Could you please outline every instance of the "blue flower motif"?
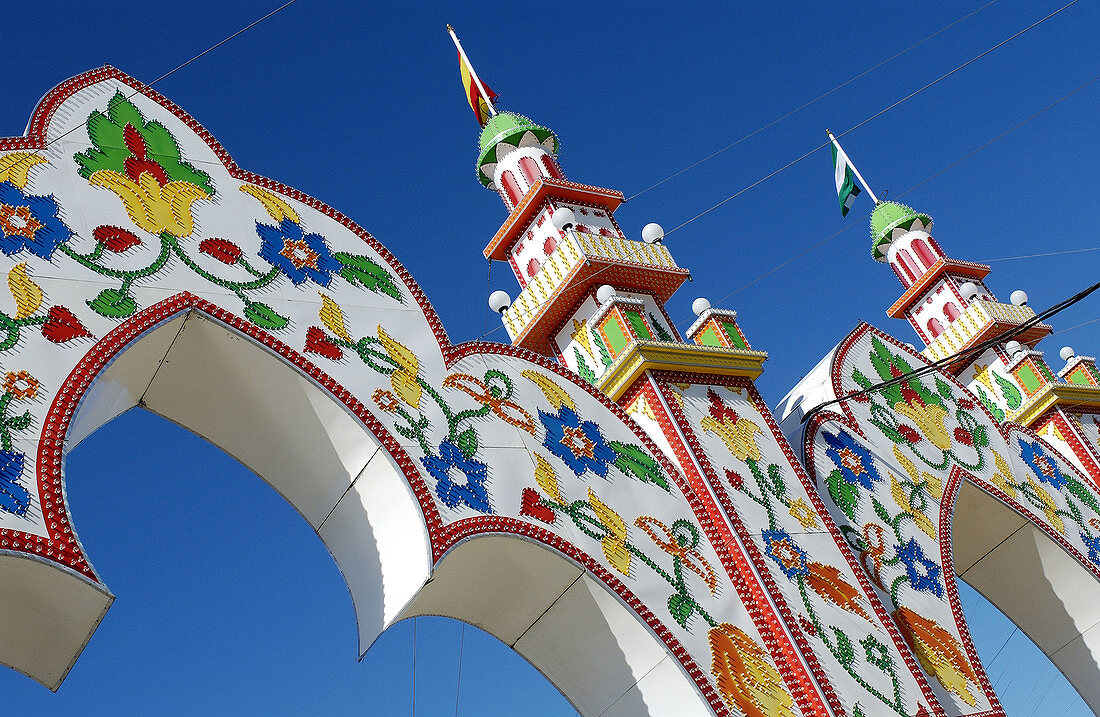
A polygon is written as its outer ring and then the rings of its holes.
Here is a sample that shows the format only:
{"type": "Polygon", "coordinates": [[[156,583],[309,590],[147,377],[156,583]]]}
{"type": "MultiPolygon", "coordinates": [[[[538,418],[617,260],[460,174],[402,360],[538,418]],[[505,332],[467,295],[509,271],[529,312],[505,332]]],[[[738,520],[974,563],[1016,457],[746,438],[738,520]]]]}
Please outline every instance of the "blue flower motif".
{"type": "Polygon", "coordinates": [[[1039,480],[1046,483],[1059,490],[1065,487],[1068,480],[1058,467],[1057,462],[1046,454],[1038,443],[1030,443],[1021,438],[1018,442],[1022,450],[1021,456],[1039,480]]]}
{"type": "Polygon", "coordinates": [[[18,482],[24,470],[25,454],[0,450],[0,509],[22,516],[26,514],[30,504],[30,496],[28,490],[18,482]]]}
{"type": "Polygon", "coordinates": [[[940,566],[925,556],[922,549],[915,539],[911,538],[904,546],[899,547],[897,553],[905,565],[908,578],[914,589],[935,594],[939,599],[943,597],[943,587],[940,581],[941,570],[940,566]]]}
{"type": "Polygon", "coordinates": [[[1100,537],[1089,535],[1082,531],[1080,534],[1083,541],[1088,549],[1088,557],[1090,561],[1099,566],[1100,566],[1100,537]]]}
{"type": "Polygon", "coordinates": [[[827,432],[821,433],[830,447],[826,449],[826,454],[840,470],[845,481],[851,484],[857,484],[868,490],[873,489],[874,483],[882,480],[875,467],[869,450],[863,447],[850,435],[842,431],[835,436],[831,435],[827,432]]]}
{"type": "Polygon", "coordinates": [[[12,255],[24,249],[48,261],[57,246],[69,240],[72,234],[58,216],[59,208],[53,195],[41,196],[27,195],[8,181],[0,182],[0,251],[7,255],[12,255]]]}
{"type": "Polygon", "coordinates": [[[488,466],[464,455],[458,447],[445,440],[440,446],[440,456],[428,455],[420,459],[431,476],[437,480],[436,491],[442,502],[453,509],[463,503],[483,513],[492,513],[485,485],[488,475],[488,466]],[[451,476],[452,467],[462,474],[462,482],[456,482],[451,476]]]}
{"type": "Polygon", "coordinates": [[[765,542],[765,553],[776,562],[788,579],[794,580],[809,574],[809,567],[807,561],[807,554],[795,543],[793,539],[784,529],[762,531],[762,536],[765,542]]]}
{"type": "Polygon", "coordinates": [[[342,267],[342,263],[331,254],[323,237],[315,233],[304,234],[301,226],[288,218],[282,220],[278,227],[257,222],[257,232],[263,242],[259,254],[262,258],[280,269],[297,285],[309,280],[326,287],[330,284],[332,271],[338,272],[342,267]]]}
{"type": "Polygon", "coordinates": [[[609,464],[617,459],[617,455],[604,438],[596,424],[590,420],[582,422],[574,410],[563,404],[555,415],[539,410],[539,417],[545,428],[544,446],[552,453],[562,459],[577,476],[581,476],[587,469],[602,477],[606,477],[609,464]]]}

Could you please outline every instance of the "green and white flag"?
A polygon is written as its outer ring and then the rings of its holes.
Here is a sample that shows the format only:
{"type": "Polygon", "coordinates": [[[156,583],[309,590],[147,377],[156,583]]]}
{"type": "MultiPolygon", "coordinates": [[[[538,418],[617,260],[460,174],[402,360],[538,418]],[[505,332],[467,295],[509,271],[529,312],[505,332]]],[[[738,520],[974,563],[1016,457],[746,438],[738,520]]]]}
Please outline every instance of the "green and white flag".
{"type": "Polygon", "coordinates": [[[861,191],[855,180],[855,174],[851,163],[847,156],[834,139],[831,144],[833,157],[836,189],[843,217],[848,213],[854,201],[855,197],[859,195],[861,191]]]}

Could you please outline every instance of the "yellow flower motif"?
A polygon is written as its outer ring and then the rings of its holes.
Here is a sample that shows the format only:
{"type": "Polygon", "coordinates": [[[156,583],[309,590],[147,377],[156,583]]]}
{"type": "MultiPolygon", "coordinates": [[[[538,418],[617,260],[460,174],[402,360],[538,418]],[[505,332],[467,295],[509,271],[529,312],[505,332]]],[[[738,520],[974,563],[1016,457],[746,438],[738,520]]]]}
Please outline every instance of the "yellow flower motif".
{"type": "Polygon", "coordinates": [[[951,439],[944,425],[944,419],[947,413],[946,409],[934,404],[930,405],[922,405],[900,401],[893,406],[895,411],[916,423],[923,435],[942,451],[948,451],[951,446],[951,439]]]}
{"type": "Polygon", "coordinates": [[[602,549],[607,560],[617,570],[628,577],[630,573],[631,554],[626,544],[627,534],[627,527],[625,521],[607,505],[598,499],[590,487],[588,493],[589,502],[592,506],[598,519],[608,532],[601,542],[602,549]]]}
{"type": "Polygon", "coordinates": [[[550,378],[538,372],[531,369],[527,369],[520,372],[524,377],[536,384],[553,407],[558,411],[564,405],[575,411],[576,411],[576,404],[566,391],[550,378]]]}
{"type": "Polygon", "coordinates": [[[1012,471],[1007,461],[998,452],[992,451],[996,470],[991,478],[992,483],[1007,494],[1009,498],[1016,499],[1016,489],[1011,482],[1012,471]]]}
{"type": "Polygon", "coordinates": [[[88,180],[93,185],[106,188],[118,195],[132,221],[143,230],[156,234],[166,232],[178,237],[186,237],[193,232],[193,220],[190,206],[197,200],[207,198],[207,194],[198,186],[190,182],[178,180],[161,185],[150,172],[141,173],[137,182],[125,175],[115,171],[101,169],[92,173],[88,180]]]}
{"type": "Polygon", "coordinates": [[[891,494],[895,502],[902,510],[913,518],[918,528],[928,535],[932,539],[936,540],[936,530],[931,520],[925,515],[913,507],[907,494],[909,487],[901,483],[895,475],[891,472],[890,476],[891,480],[891,494]]]}
{"type": "Polygon", "coordinates": [[[263,187],[250,184],[242,184],[237,188],[242,192],[254,197],[262,204],[269,215],[277,222],[281,223],[285,218],[297,224],[301,223],[300,217],[285,201],[263,187]]]}
{"type": "Polygon", "coordinates": [[[978,677],[966,657],[963,648],[951,634],[934,622],[900,606],[893,616],[907,642],[913,650],[925,672],[936,677],[943,687],[963,699],[967,704],[974,706],[978,702],[969,690],[969,683],[978,684],[978,677]]]}
{"type": "Polygon", "coordinates": [[[536,465],[534,476],[538,485],[556,502],[563,505],[565,501],[561,493],[560,488],[555,471],[548,461],[540,455],[535,453],[536,465]]]}
{"type": "MultiPolygon", "coordinates": [[[[917,466],[894,444],[893,449],[894,457],[907,473],[912,483],[918,485],[925,482],[929,494],[937,501],[942,500],[943,482],[939,477],[929,472],[918,470],[917,466]]],[[[994,456],[1000,461],[1000,456],[994,456]]]]}
{"type": "Polygon", "coordinates": [[[25,187],[28,180],[28,173],[31,167],[37,164],[48,162],[45,158],[37,154],[22,152],[15,152],[0,157],[0,182],[7,181],[21,189],[25,187]]]}
{"type": "Polygon", "coordinates": [[[740,417],[735,421],[724,420],[720,421],[708,414],[701,421],[702,428],[706,431],[718,435],[726,445],[732,455],[741,461],[746,461],[749,457],[756,461],[760,460],[761,454],[755,440],[755,434],[762,432],[756,424],[747,418],[740,417]]]}
{"type": "Polygon", "coordinates": [[[794,717],[792,696],[786,691],[780,675],[770,662],[766,651],[741,629],[729,623],[722,623],[708,630],[708,640],[712,654],[711,674],[715,677],[719,691],[728,707],[734,708],[746,717],[794,717]]]}
{"type": "Polygon", "coordinates": [[[337,303],[330,297],[322,292],[318,292],[322,299],[322,306],[319,312],[319,318],[332,333],[345,341],[352,342],[353,340],[347,331],[343,312],[337,303]]]}
{"type": "Polygon", "coordinates": [[[404,402],[415,408],[419,408],[422,392],[421,386],[417,381],[419,366],[419,360],[410,349],[391,338],[380,324],[378,330],[378,338],[386,352],[399,366],[390,376],[393,390],[404,402]]]}
{"type": "Polygon", "coordinates": [[[807,530],[817,529],[819,527],[815,511],[808,505],[802,497],[800,497],[790,502],[789,509],[789,513],[793,517],[807,530]]]}
{"type": "Polygon", "coordinates": [[[1057,504],[1048,492],[1041,484],[1037,483],[1031,475],[1027,475],[1028,486],[1042,504],[1042,509],[1050,524],[1061,534],[1065,535],[1065,526],[1061,517],[1057,513],[1057,504]]]}

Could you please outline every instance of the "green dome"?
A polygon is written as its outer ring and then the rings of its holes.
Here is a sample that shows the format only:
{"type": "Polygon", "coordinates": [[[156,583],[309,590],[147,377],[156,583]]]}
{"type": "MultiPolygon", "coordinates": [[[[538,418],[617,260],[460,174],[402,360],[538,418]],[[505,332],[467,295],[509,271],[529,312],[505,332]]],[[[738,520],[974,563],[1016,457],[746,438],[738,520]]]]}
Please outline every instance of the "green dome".
{"type": "Polygon", "coordinates": [[[895,228],[909,229],[918,218],[926,230],[932,226],[932,218],[925,214],[916,212],[911,208],[896,202],[880,202],[873,211],[870,222],[870,231],[872,239],[872,255],[875,260],[882,262],[886,260],[886,252],[891,242],[891,234],[895,228]]]}
{"type": "Polygon", "coordinates": [[[522,115],[510,112],[501,112],[490,118],[482,130],[479,145],[479,156],[477,162],[477,172],[479,181],[488,188],[492,183],[492,171],[498,160],[498,146],[507,145],[508,150],[523,146],[541,145],[553,154],[557,153],[559,146],[557,137],[550,129],[538,125],[522,115]]]}

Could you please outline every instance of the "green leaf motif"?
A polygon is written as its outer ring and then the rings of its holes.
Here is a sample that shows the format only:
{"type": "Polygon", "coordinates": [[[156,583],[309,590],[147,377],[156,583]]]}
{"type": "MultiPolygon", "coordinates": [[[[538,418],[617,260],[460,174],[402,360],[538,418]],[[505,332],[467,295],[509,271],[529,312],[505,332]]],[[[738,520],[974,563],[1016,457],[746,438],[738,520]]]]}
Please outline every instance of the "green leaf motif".
{"type": "Polygon", "coordinates": [[[394,277],[381,266],[366,256],[338,252],[333,255],[342,265],[340,275],[354,286],[385,294],[403,303],[402,295],[398,284],[394,277]]]}
{"type": "Polygon", "coordinates": [[[1077,479],[1067,476],[1067,490],[1072,494],[1080,501],[1089,507],[1096,513],[1100,513],[1100,505],[1094,495],[1082,484],[1077,479]]]}
{"type": "Polygon", "coordinates": [[[687,621],[694,612],[694,606],[691,600],[679,593],[675,593],[668,598],[668,607],[671,615],[681,627],[687,628],[687,621]]]}
{"type": "Polygon", "coordinates": [[[245,316],[254,324],[262,328],[273,330],[279,330],[284,328],[289,324],[289,319],[277,313],[269,306],[260,302],[251,302],[245,308],[245,316]]]}
{"type": "Polygon", "coordinates": [[[999,388],[1009,410],[1014,411],[1020,407],[1022,403],[1021,391],[1010,381],[996,373],[990,371],[999,388]]]}
{"type": "Polygon", "coordinates": [[[178,144],[166,127],[158,121],[146,121],[136,106],[119,91],[108,102],[107,114],[95,110],[89,117],[87,123],[89,137],[94,146],[84,152],[75,154],[74,159],[79,166],[78,173],[86,179],[97,170],[106,169],[126,174],[125,160],[132,155],[125,140],[125,127],[130,124],[140,135],[146,146],[146,158],[161,166],[170,181],[185,181],[196,185],[212,197],[215,192],[209,175],[182,160],[178,144]]]}
{"type": "Polygon", "coordinates": [[[786,495],[786,488],[781,469],[777,464],[768,465],[768,476],[772,483],[772,487],[775,495],[781,498],[786,495]]]}
{"type": "Polygon", "coordinates": [[[943,381],[937,376],[935,380],[937,392],[945,400],[952,400],[953,396],[953,392],[949,384],[943,381]]]}
{"type": "Polygon", "coordinates": [[[656,318],[651,311],[649,314],[650,323],[654,328],[660,341],[670,342],[675,341],[671,335],[661,322],[656,319],[656,318]]]}
{"type": "Polygon", "coordinates": [[[858,503],[858,491],[855,486],[844,480],[842,473],[839,469],[834,469],[826,478],[826,482],[829,493],[833,501],[844,513],[851,520],[855,521],[855,510],[858,503]]]}
{"type": "Polygon", "coordinates": [[[836,627],[832,627],[837,639],[837,643],[835,653],[834,653],[839,662],[846,667],[851,665],[855,658],[855,651],[850,639],[846,634],[836,627]]]}
{"type": "Polygon", "coordinates": [[[594,372],[588,365],[583,355],[576,346],[574,347],[575,355],[578,367],[577,372],[587,383],[594,384],[596,380],[594,372]]]}
{"type": "Polygon", "coordinates": [[[984,391],[980,385],[975,384],[973,387],[977,392],[979,400],[983,405],[993,416],[996,421],[1001,422],[1005,420],[1005,412],[997,406],[984,391]]]}
{"type": "Polygon", "coordinates": [[[30,412],[28,411],[13,417],[8,421],[7,425],[9,429],[14,431],[27,429],[31,425],[32,419],[30,412]]]}
{"type": "Polygon", "coordinates": [[[458,434],[456,438],[456,445],[466,458],[472,458],[476,453],[478,449],[478,442],[476,432],[471,428],[467,428],[458,434]]]}
{"type": "Polygon", "coordinates": [[[87,302],[88,306],[100,315],[110,318],[120,318],[132,315],[137,310],[136,302],[128,295],[117,289],[103,289],[95,299],[87,302]]]}
{"type": "Polygon", "coordinates": [[[889,513],[886,509],[876,498],[872,497],[872,505],[877,516],[885,523],[890,524],[891,522],[891,517],[889,513]]]}
{"type": "Polygon", "coordinates": [[[631,475],[643,482],[653,483],[669,493],[670,487],[657,461],[650,456],[640,448],[636,446],[615,441],[611,441],[610,446],[618,455],[614,463],[617,468],[626,474],[631,475]]]}

